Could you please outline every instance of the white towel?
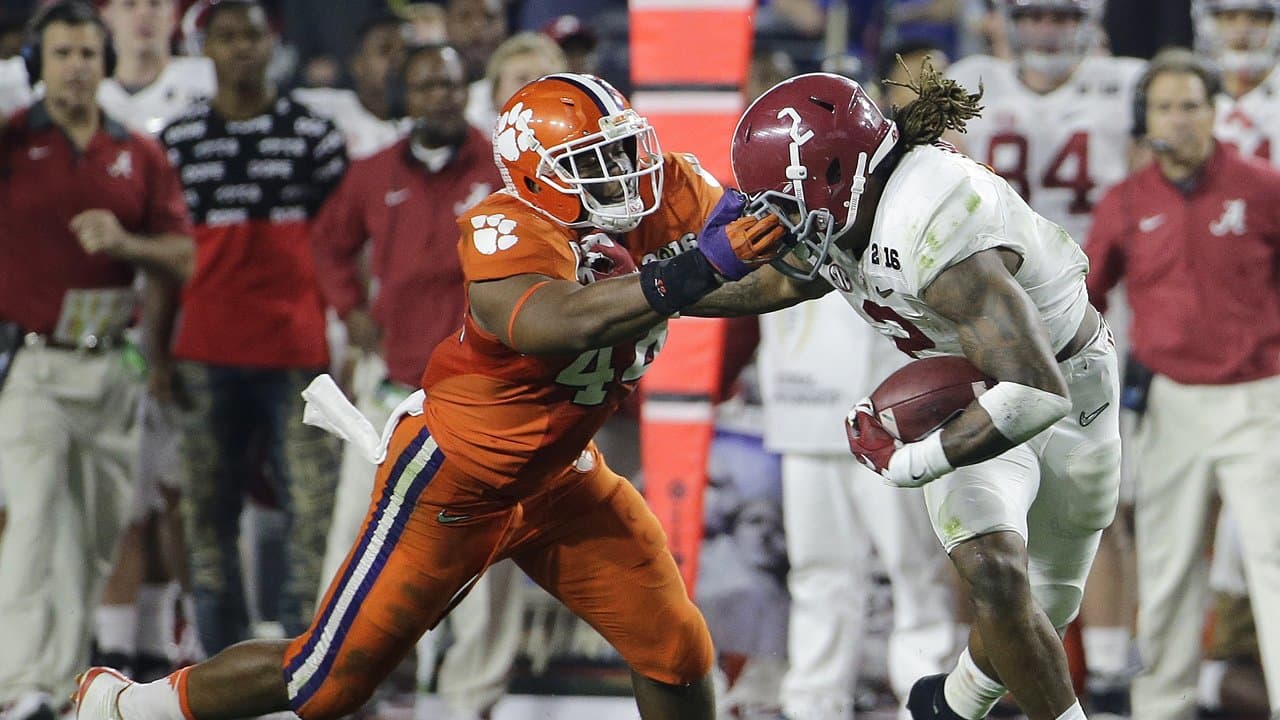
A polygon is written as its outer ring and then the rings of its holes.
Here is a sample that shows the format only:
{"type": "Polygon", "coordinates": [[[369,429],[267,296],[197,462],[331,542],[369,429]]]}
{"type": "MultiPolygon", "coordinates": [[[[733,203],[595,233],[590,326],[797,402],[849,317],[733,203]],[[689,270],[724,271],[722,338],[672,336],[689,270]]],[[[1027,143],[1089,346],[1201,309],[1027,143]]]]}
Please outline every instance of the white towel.
{"type": "Polygon", "coordinates": [[[384,427],[381,436],[376,432],[372,424],[346,397],[329,374],[321,374],[313,380],[301,394],[306,402],[304,410],[303,423],[323,429],[352,444],[372,463],[381,464],[386,457],[389,443],[396,426],[403,416],[422,414],[425,392],[420,389],[408,397],[395,408],[384,427]]]}

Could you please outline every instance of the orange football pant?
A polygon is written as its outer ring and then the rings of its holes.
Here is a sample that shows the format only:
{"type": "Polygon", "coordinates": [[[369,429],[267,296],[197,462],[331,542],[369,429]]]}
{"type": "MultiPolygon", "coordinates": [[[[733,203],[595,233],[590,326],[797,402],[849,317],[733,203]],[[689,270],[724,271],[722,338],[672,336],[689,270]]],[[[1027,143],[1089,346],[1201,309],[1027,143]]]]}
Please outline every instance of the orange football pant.
{"type": "Polygon", "coordinates": [[[630,482],[609,470],[593,446],[594,466],[583,473],[570,468],[524,495],[498,491],[458,471],[434,442],[421,416],[402,419],[392,437],[387,459],[378,469],[371,503],[358,540],[330,585],[311,627],[292,642],[283,662],[291,709],[305,720],[322,720],[350,714],[363,705],[386,675],[411,651],[420,636],[438,623],[465,594],[473,580],[499,558],[512,557],[527,574],[609,640],[632,669],[651,680],[683,685],[704,678],[713,663],[712,643],[703,617],[688,597],[660,524],[630,482]]]}

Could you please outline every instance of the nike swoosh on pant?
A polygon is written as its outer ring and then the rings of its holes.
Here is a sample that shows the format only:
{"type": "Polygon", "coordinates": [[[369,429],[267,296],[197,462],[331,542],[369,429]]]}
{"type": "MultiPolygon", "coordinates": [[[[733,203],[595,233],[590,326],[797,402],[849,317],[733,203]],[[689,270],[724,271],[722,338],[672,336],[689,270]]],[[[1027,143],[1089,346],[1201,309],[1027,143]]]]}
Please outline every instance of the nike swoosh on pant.
{"type": "Polygon", "coordinates": [[[1093,422],[1104,410],[1108,408],[1110,404],[1109,402],[1105,402],[1104,404],[1092,412],[1087,414],[1082,411],[1079,417],[1079,424],[1083,427],[1087,426],[1093,422]]]}

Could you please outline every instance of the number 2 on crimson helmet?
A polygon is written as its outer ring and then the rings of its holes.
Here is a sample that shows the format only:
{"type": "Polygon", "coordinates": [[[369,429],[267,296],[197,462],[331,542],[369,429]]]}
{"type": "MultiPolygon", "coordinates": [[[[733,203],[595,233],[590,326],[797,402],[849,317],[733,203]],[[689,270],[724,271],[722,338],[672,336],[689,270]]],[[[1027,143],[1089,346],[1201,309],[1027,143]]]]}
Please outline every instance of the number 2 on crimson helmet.
{"type": "Polygon", "coordinates": [[[776,214],[798,243],[791,262],[800,262],[803,268],[781,260],[773,263],[781,272],[802,279],[813,279],[829,255],[831,244],[852,227],[867,176],[890,154],[898,139],[897,125],[885,117],[856,81],[830,73],[812,73],[788,79],[768,90],[748,107],[734,131],[731,152],[732,167],[739,188],[753,199],[747,211],[759,215],[766,212],[776,214]]]}

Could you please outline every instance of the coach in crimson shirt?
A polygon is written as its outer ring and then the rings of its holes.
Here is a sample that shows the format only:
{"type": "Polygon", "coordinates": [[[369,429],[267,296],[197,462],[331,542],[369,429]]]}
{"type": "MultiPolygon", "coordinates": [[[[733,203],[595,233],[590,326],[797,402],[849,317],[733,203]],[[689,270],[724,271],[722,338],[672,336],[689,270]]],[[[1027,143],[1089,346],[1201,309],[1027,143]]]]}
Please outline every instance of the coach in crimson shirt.
{"type": "Polygon", "coordinates": [[[1208,74],[1189,53],[1175,52],[1156,58],[1139,88],[1146,96],[1147,143],[1155,152],[1155,161],[1112,189],[1097,206],[1086,250],[1092,264],[1087,286],[1093,303],[1103,309],[1107,291],[1123,279],[1132,313],[1132,356],[1155,373],[1135,439],[1125,450],[1137,454],[1136,538],[1139,584],[1138,641],[1145,667],[1132,686],[1133,717],[1194,719],[1202,620],[1208,592],[1205,544],[1215,494],[1238,520],[1263,666],[1273,711],[1280,706],[1280,541],[1280,524],[1274,517],[1280,502],[1280,205],[1280,173],[1260,161],[1244,157],[1213,139],[1214,112],[1208,74]]]}
{"type": "Polygon", "coordinates": [[[138,440],[132,420],[141,377],[124,362],[122,335],[134,314],[133,280],[139,268],[162,281],[179,285],[192,266],[191,230],[176,174],[156,142],[128,131],[103,113],[94,99],[105,72],[108,39],[105,27],[90,3],[64,0],[46,5],[31,23],[45,97],[0,128],[0,331],[0,337],[15,339],[22,347],[0,346],[0,356],[13,357],[0,391],[0,490],[6,498],[8,519],[0,546],[0,707],[9,707],[8,719],[54,715],[74,686],[73,677],[89,660],[90,620],[127,515],[138,440]]]}

